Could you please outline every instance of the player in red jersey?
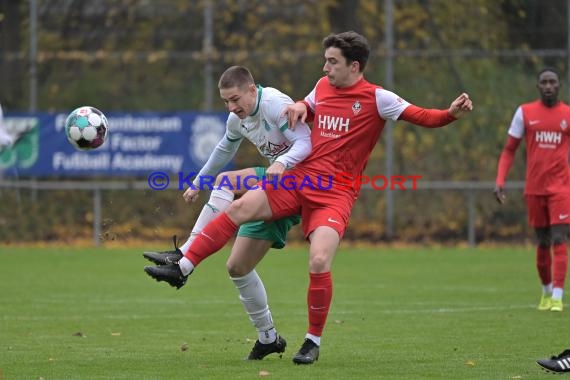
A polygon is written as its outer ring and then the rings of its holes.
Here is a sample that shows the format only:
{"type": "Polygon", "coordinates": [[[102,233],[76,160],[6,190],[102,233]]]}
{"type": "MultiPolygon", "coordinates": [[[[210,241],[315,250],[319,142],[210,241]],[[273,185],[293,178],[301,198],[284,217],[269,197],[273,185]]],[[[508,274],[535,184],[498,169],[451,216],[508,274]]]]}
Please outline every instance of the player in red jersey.
{"type": "Polygon", "coordinates": [[[500,156],[494,192],[496,198],[501,205],[506,199],[504,191],[505,179],[512,165],[517,148],[524,136],[526,147],[526,180],[524,193],[528,211],[528,224],[534,228],[538,240],[536,252],[536,265],[543,290],[542,296],[538,307],[539,310],[563,311],[562,299],[568,264],[567,241],[568,224],[570,224],[570,175],[568,167],[568,154],[570,143],[570,106],[558,100],[560,84],[558,72],[548,67],[539,73],[537,86],[541,99],[520,105],[516,111],[508,131],[508,138],[500,156]]]}
{"type": "Polygon", "coordinates": [[[224,246],[236,232],[239,225],[251,220],[274,220],[288,215],[301,214],[303,232],[310,243],[309,263],[308,312],[309,327],[303,344],[293,358],[295,364],[313,364],[318,358],[321,338],[332,299],[332,283],[331,272],[332,262],[349,220],[352,207],[358,196],[360,188],[358,180],[387,120],[403,120],[426,127],[440,127],[450,123],[472,109],[472,102],[465,92],[452,102],[448,109],[425,109],[412,105],[395,94],[365,80],[363,74],[370,51],[367,40],[354,31],[326,36],[323,42],[325,52],[324,77],[320,79],[313,90],[304,100],[288,107],[289,125],[300,119],[314,122],[311,137],[313,149],[310,155],[271,186],[249,191],[206,227],[194,241],[178,265],[172,265],[172,278],[159,278],[174,286],[180,285],[191,272],[185,269],[185,259],[195,265],[224,246]],[[355,186],[346,186],[348,177],[355,186]]]}

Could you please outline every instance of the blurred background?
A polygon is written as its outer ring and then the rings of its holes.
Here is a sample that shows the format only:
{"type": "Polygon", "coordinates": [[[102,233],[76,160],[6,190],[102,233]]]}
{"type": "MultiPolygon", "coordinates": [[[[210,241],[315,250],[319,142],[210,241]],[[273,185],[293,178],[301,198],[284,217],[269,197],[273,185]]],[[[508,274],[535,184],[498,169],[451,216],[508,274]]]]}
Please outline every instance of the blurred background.
{"type": "MultiPolygon", "coordinates": [[[[66,143],[60,119],[80,105],[93,105],[110,116],[110,150],[123,146],[119,139],[130,139],[128,125],[113,133],[113,118],[144,118],[149,121],[178,116],[187,139],[176,142],[188,155],[197,129],[218,131],[227,114],[217,92],[217,78],[229,65],[246,65],[260,84],[278,88],[299,100],[309,93],[322,73],[323,60],[322,39],[331,32],[354,30],[366,36],[373,50],[365,76],[419,106],[444,109],[461,91],[469,92],[476,110],[468,117],[440,130],[427,130],[402,122],[388,125],[370,159],[366,175],[421,175],[417,190],[380,191],[365,187],[355,208],[346,237],[347,241],[458,244],[531,241],[534,233],[527,226],[522,194],[524,175],[524,147],[520,148],[508,179],[508,203],[499,207],[492,194],[497,162],[514,111],[519,104],[538,98],[536,79],[538,71],[548,65],[560,70],[562,84],[560,99],[569,99],[570,24],[569,17],[570,0],[222,0],[0,0],[0,99],[8,129],[39,130],[34,137],[18,136],[14,145],[0,154],[0,243],[52,242],[97,244],[147,242],[166,244],[173,233],[185,238],[207,195],[203,194],[197,204],[186,205],[175,185],[161,192],[150,189],[144,172],[75,171],[31,169],[46,162],[43,154],[54,141],[66,143]]],[[[265,165],[251,145],[244,143],[232,167],[265,165]]],[[[183,171],[198,170],[202,162],[195,158],[183,171]]],[[[61,154],[60,159],[81,160],[70,153],[61,154]]],[[[302,239],[297,227],[290,239],[302,239]]]]}

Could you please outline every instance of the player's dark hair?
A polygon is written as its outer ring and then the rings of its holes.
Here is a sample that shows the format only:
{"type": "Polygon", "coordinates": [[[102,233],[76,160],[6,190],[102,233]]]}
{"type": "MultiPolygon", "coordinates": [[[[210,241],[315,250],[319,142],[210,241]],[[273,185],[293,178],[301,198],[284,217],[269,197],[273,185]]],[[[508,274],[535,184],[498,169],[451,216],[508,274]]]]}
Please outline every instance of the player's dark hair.
{"type": "Polygon", "coordinates": [[[255,83],[252,75],[248,69],[244,67],[240,66],[232,66],[227,69],[224,72],[221,76],[218,83],[218,89],[227,89],[235,87],[242,88],[250,85],[255,83]]]}
{"type": "Polygon", "coordinates": [[[342,55],[345,57],[348,63],[355,61],[359,62],[360,72],[363,72],[368,60],[370,52],[370,48],[367,39],[363,36],[353,31],[349,31],[336,34],[331,34],[323,39],[323,44],[324,48],[335,47],[341,50],[342,55]]]}
{"type": "Polygon", "coordinates": [[[540,81],[540,77],[543,73],[547,72],[551,72],[555,74],[557,77],[559,82],[560,80],[560,76],[558,70],[552,67],[546,67],[539,71],[539,72],[537,76],[537,81],[540,81]]]}

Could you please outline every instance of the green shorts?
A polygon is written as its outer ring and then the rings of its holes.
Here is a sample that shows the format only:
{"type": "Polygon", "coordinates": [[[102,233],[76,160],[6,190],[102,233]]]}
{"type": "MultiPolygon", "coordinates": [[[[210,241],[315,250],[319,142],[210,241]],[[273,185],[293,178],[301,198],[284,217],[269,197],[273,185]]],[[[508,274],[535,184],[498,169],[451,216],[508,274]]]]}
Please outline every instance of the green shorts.
{"type": "MultiPolygon", "coordinates": [[[[272,248],[280,249],[285,246],[287,235],[292,226],[300,223],[300,216],[296,215],[277,220],[268,222],[262,221],[258,221],[246,223],[240,226],[237,236],[239,236],[262,240],[274,241],[272,248]]],[[[259,179],[265,175],[265,168],[261,167],[255,167],[254,169],[256,174],[259,179]]]]}

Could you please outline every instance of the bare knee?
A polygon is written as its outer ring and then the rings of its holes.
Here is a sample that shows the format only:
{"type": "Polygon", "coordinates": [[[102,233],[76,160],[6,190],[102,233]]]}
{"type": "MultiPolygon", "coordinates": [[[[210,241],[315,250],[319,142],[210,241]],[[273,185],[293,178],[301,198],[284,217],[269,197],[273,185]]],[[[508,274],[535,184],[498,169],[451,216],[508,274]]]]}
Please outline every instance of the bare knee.
{"type": "Polygon", "coordinates": [[[245,204],[245,202],[241,198],[232,202],[226,211],[226,212],[234,221],[239,222],[247,220],[252,216],[251,213],[252,209],[245,204]]]}
{"type": "Polygon", "coordinates": [[[251,270],[244,265],[239,262],[229,259],[226,264],[226,269],[231,278],[242,277],[248,274],[251,270]]]}
{"type": "Polygon", "coordinates": [[[311,273],[321,273],[330,271],[332,262],[332,255],[325,250],[315,250],[311,251],[309,263],[309,268],[311,273]]]}

